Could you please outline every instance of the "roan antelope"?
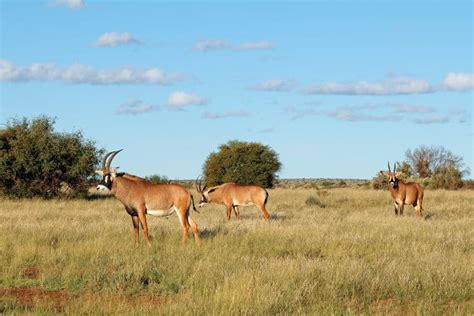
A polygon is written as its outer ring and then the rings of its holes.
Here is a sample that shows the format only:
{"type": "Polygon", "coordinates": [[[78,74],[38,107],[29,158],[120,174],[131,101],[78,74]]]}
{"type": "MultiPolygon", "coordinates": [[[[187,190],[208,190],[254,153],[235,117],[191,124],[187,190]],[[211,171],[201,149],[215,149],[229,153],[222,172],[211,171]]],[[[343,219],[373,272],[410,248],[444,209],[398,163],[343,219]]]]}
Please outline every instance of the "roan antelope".
{"type": "Polygon", "coordinates": [[[238,219],[240,214],[239,210],[239,206],[246,206],[255,205],[262,213],[263,218],[266,220],[269,218],[269,214],[265,207],[266,203],[267,203],[269,194],[264,188],[256,185],[239,185],[233,182],[211,187],[207,189],[205,185],[203,188],[201,182],[198,178],[195,183],[196,189],[201,196],[199,207],[201,207],[206,203],[214,203],[226,205],[226,210],[227,220],[230,220],[232,210],[233,208],[236,219],[238,219]]]}
{"type": "Polygon", "coordinates": [[[103,177],[96,190],[109,190],[124,205],[127,212],[131,217],[135,233],[135,243],[138,244],[139,240],[139,224],[141,224],[146,241],[149,247],[151,245],[148,230],[146,215],[162,217],[171,215],[172,213],[176,212],[180,220],[183,231],[183,240],[188,240],[188,231],[191,226],[195,241],[199,241],[199,235],[197,226],[191,218],[189,212],[191,204],[196,211],[193,198],[189,191],[185,188],[176,184],[154,184],[147,180],[131,175],[124,173],[118,173],[115,167],[111,172],[110,165],[114,158],[121,150],[108,153],[104,158],[102,165],[102,169],[96,172],[103,177]]]}
{"type": "Polygon", "coordinates": [[[422,218],[422,210],[423,212],[422,203],[423,199],[424,191],[423,187],[419,184],[415,182],[404,183],[404,182],[400,180],[401,172],[396,172],[396,164],[394,164],[394,169],[392,173],[390,169],[390,165],[388,162],[388,167],[389,171],[385,172],[381,171],[380,173],[384,175],[388,178],[389,184],[389,190],[391,194],[393,200],[395,212],[396,216],[397,214],[403,215],[404,205],[409,204],[413,205],[416,211],[417,218],[422,218]]]}

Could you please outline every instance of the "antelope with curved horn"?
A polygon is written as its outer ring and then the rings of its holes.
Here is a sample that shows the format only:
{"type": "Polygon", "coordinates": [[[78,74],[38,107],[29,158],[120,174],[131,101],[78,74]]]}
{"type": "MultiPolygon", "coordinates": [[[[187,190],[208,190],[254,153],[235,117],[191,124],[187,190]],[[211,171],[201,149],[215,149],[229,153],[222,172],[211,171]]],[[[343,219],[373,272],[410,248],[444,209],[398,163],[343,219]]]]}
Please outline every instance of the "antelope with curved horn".
{"type": "Polygon", "coordinates": [[[265,207],[266,203],[267,203],[269,194],[264,188],[256,185],[239,185],[233,182],[211,187],[206,189],[207,186],[202,187],[202,184],[198,177],[195,182],[196,189],[201,196],[199,207],[201,207],[207,203],[214,203],[226,205],[226,210],[227,220],[230,220],[232,210],[233,208],[236,219],[238,219],[240,214],[239,206],[247,206],[254,205],[261,211],[262,215],[265,220],[269,219],[269,214],[265,207]]]}
{"type": "Polygon", "coordinates": [[[142,227],[144,236],[149,247],[151,245],[148,233],[148,228],[146,215],[149,215],[161,217],[168,216],[176,212],[181,222],[183,233],[183,240],[187,240],[189,228],[191,228],[194,235],[194,240],[199,241],[199,235],[197,226],[191,218],[189,212],[191,204],[196,211],[193,198],[189,191],[185,188],[176,184],[154,184],[147,180],[134,176],[123,173],[117,173],[116,168],[110,171],[110,165],[115,156],[122,150],[109,152],[104,158],[102,165],[102,169],[96,172],[103,177],[96,190],[109,190],[124,205],[127,212],[131,217],[135,233],[135,243],[138,244],[139,240],[139,223],[142,227]]]}
{"type": "Polygon", "coordinates": [[[389,186],[389,190],[391,194],[394,205],[395,212],[396,216],[397,214],[403,215],[404,205],[409,204],[413,205],[416,211],[417,218],[422,218],[422,210],[423,212],[422,203],[424,194],[424,190],[422,186],[416,182],[412,182],[406,183],[400,180],[402,172],[396,172],[396,164],[394,164],[394,168],[393,173],[390,168],[390,164],[388,162],[388,172],[379,172],[384,175],[388,178],[389,186]]]}

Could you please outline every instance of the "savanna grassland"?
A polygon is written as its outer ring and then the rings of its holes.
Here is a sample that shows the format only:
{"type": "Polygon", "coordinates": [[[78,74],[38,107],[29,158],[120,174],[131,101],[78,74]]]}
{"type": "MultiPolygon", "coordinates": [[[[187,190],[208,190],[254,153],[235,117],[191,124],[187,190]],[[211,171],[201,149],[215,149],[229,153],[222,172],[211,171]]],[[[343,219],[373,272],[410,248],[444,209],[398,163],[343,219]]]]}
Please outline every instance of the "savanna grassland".
{"type": "Polygon", "coordinates": [[[134,246],[132,222],[119,202],[113,198],[99,198],[88,200],[0,200],[0,312],[6,313],[135,314],[356,314],[378,313],[391,314],[474,314],[473,282],[474,240],[474,190],[427,191],[425,195],[425,219],[417,220],[412,206],[406,206],[404,216],[395,217],[388,191],[348,188],[322,189],[271,189],[268,207],[272,216],[268,222],[263,221],[256,207],[241,208],[241,220],[225,221],[225,207],[218,205],[208,205],[192,215],[201,230],[202,241],[198,246],[192,238],[184,245],[181,240],[181,229],[176,215],[166,219],[148,217],[154,244],[149,250],[143,241],[138,247],[134,246]]]}

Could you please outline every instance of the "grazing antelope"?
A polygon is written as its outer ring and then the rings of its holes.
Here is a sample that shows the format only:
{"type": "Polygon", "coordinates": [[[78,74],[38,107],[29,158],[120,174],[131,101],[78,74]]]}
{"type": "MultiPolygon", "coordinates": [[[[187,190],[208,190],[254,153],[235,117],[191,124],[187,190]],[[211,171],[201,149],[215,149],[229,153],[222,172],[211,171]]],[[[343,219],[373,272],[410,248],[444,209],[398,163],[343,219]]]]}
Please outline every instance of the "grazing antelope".
{"type": "Polygon", "coordinates": [[[246,206],[255,205],[262,213],[263,218],[266,220],[269,218],[269,214],[266,209],[265,206],[268,200],[269,193],[262,187],[255,185],[239,185],[233,182],[211,187],[207,189],[205,185],[203,188],[201,183],[198,178],[195,183],[196,189],[201,195],[199,206],[200,207],[207,203],[216,203],[226,205],[226,210],[227,220],[230,220],[232,208],[237,220],[240,214],[239,210],[239,206],[246,206]]]}
{"type": "Polygon", "coordinates": [[[188,231],[191,226],[195,241],[199,241],[199,235],[197,226],[191,218],[189,212],[191,204],[196,211],[193,198],[189,191],[185,188],[176,184],[154,184],[147,180],[135,176],[122,173],[117,173],[116,168],[110,171],[110,164],[114,158],[121,150],[108,153],[104,158],[102,165],[102,169],[96,172],[103,177],[96,190],[109,190],[124,205],[127,212],[131,217],[135,233],[135,243],[138,244],[139,240],[139,224],[141,224],[146,241],[149,247],[151,245],[148,230],[146,215],[149,215],[161,217],[168,216],[176,212],[180,220],[183,231],[183,240],[188,240],[188,231]]]}
{"type": "Polygon", "coordinates": [[[395,212],[396,216],[397,214],[403,215],[404,205],[409,203],[415,207],[417,217],[422,218],[422,203],[424,192],[423,188],[420,184],[413,182],[405,183],[399,179],[402,174],[401,172],[396,172],[396,165],[395,163],[393,173],[390,169],[390,165],[388,162],[388,167],[389,171],[385,172],[381,171],[381,174],[383,174],[388,178],[389,184],[389,190],[391,194],[393,200],[395,212]]]}

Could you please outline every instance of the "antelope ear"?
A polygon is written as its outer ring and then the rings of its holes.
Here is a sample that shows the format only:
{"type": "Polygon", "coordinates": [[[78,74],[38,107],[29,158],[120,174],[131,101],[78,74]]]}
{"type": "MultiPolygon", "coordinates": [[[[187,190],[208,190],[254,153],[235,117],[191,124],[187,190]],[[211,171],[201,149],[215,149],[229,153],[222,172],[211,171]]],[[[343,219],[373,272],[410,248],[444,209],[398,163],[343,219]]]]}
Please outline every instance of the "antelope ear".
{"type": "Polygon", "coordinates": [[[96,170],[95,173],[101,176],[105,175],[104,174],[102,170],[96,170]]]}
{"type": "Polygon", "coordinates": [[[114,179],[115,179],[117,175],[117,168],[114,168],[111,172],[110,174],[113,180],[114,179]]]}
{"type": "Polygon", "coordinates": [[[396,178],[400,178],[403,174],[403,173],[399,171],[400,172],[396,172],[395,176],[396,178]]]}
{"type": "Polygon", "coordinates": [[[213,188],[209,190],[208,193],[211,193],[217,190],[219,188],[213,188]]]}
{"type": "Polygon", "coordinates": [[[390,174],[389,173],[384,171],[380,171],[379,174],[380,175],[382,175],[388,178],[390,178],[390,174]]]}

